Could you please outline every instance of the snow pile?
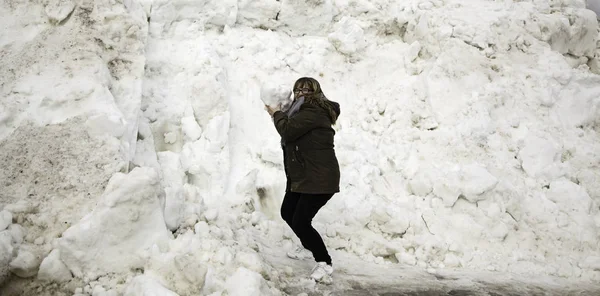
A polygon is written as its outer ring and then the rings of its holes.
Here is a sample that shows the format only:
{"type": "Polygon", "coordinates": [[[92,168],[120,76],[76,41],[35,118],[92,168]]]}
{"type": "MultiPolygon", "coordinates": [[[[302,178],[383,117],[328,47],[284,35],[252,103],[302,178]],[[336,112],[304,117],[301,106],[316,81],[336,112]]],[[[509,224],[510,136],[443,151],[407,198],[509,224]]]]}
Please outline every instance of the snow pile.
{"type": "Polygon", "coordinates": [[[97,2],[85,0],[0,4],[0,48],[2,53],[0,79],[0,168],[0,207],[13,217],[0,219],[0,277],[38,275],[32,289],[45,289],[57,282],[63,291],[80,295],[212,294],[257,295],[280,294],[293,270],[279,271],[267,263],[272,249],[283,251],[298,243],[278,215],[285,185],[279,138],[264,107],[288,99],[293,82],[302,75],[318,78],[327,97],[341,104],[342,114],[336,126],[336,151],[342,170],[341,190],[317,216],[314,223],[334,251],[355,254],[368,261],[429,269],[458,268],[552,275],[579,280],[599,279],[600,184],[598,128],[600,124],[600,51],[597,19],[583,1],[357,1],[151,1],[97,2]]]}
{"type": "Polygon", "coordinates": [[[154,245],[165,246],[169,237],[159,201],[158,176],[151,168],[136,168],[127,175],[118,173],[112,177],[103,196],[94,210],[75,225],[65,231],[58,241],[58,247],[61,259],[76,277],[96,278],[100,275],[110,272],[123,272],[143,266],[146,252],[154,245]]]}

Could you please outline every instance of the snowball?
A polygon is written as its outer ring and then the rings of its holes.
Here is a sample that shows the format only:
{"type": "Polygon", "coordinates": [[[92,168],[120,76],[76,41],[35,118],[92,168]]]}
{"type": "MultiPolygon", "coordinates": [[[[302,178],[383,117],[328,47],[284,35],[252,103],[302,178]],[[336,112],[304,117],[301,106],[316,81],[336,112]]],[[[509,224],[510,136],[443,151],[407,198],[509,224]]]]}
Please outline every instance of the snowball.
{"type": "Polygon", "coordinates": [[[60,252],[58,249],[54,249],[41,263],[37,277],[39,280],[48,281],[53,281],[59,283],[67,281],[71,279],[72,275],[66,265],[61,261],[60,256],[60,252]]]}
{"type": "Polygon", "coordinates": [[[137,296],[141,295],[148,296],[179,296],[175,293],[166,288],[154,279],[148,276],[144,275],[139,275],[132,279],[129,283],[124,290],[123,296],[137,296]]]}
{"type": "Polygon", "coordinates": [[[104,193],[93,212],[85,217],[78,223],[66,230],[58,241],[61,259],[77,277],[87,276],[92,278],[108,272],[125,272],[144,265],[144,255],[151,246],[157,243],[162,246],[170,236],[166,228],[158,197],[159,192],[157,172],[149,168],[137,167],[127,175],[118,173],[111,178],[104,193]]]}
{"type": "Polygon", "coordinates": [[[30,252],[22,249],[20,249],[16,258],[11,261],[9,267],[11,272],[18,276],[22,278],[27,278],[35,276],[38,271],[38,267],[40,266],[40,262],[39,258],[30,252]]]}
{"type": "Polygon", "coordinates": [[[268,291],[268,287],[266,282],[261,275],[255,272],[250,270],[243,267],[239,267],[233,275],[227,279],[226,284],[226,289],[230,296],[254,296],[269,295],[268,291]]]}
{"type": "Polygon", "coordinates": [[[12,214],[9,212],[5,210],[4,210],[0,212],[0,231],[2,231],[6,229],[12,222],[12,214]]]}
{"type": "Polygon", "coordinates": [[[261,88],[260,93],[260,97],[264,104],[268,106],[275,107],[281,104],[281,105],[286,106],[291,103],[290,97],[292,93],[289,85],[281,84],[271,84],[265,83],[261,88]]]}

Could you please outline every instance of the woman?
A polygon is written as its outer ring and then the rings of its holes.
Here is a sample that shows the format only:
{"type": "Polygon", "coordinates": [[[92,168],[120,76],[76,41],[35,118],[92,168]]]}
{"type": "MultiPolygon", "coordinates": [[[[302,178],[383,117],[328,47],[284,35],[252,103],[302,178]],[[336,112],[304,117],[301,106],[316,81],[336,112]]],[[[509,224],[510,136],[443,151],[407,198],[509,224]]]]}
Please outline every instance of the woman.
{"type": "Polygon", "coordinates": [[[284,153],[284,167],[287,179],[286,192],[281,209],[281,215],[301,241],[303,247],[288,253],[289,257],[296,259],[307,259],[313,257],[318,262],[311,274],[312,278],[319,281],[333,273],[331,258],[321,237],[311,224],[313,218],[317,213],[339,190],[340,171],[334,148],[334,136],[335,132],[332,126],[336,121],[340,113],[339,104],[328,100],[323,93],[318,82],[312,78],[304,77],[297,80],[293,88],[294,100],[289,109],[284,112],[280,110],[280,106],[274,108],[267,106],[267,110],[272,117],[276,128],[281,137],[281,142],[284,153]]]}

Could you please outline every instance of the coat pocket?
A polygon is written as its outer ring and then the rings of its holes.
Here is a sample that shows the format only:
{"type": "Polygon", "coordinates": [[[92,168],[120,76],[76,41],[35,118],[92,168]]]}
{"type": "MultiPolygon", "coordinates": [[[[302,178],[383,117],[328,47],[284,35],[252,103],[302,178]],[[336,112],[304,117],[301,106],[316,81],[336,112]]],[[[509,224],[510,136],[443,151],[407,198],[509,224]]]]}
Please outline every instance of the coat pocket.
{"type": "Polygon", "coordinates": [[[300,149],[296,145],[294,148],[293,154],[294,152],[294,156],[298,163],[304,168],[305,166],[304,157],[303,159],[302,152],[298,150],[300,149]]]}
{"type": "Polygon", "coordinates": [[[289,176],[292,180],[297,182],[298,181],[302,180],[305,176],[305,170],[303,160],[300,155],[299,151],[296,151],[295,145],[294,147],[290,147],[290,157],[288,169],[289,176]]]}

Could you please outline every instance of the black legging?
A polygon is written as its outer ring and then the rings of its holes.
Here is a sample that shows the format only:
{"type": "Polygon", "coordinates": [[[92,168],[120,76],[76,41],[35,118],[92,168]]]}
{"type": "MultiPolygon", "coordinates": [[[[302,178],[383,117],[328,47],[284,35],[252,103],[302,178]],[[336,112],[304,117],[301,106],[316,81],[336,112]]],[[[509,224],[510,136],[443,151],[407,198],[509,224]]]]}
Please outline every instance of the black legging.
{"type": "Polygon", "coordinates": [[[282,217],[291,228],[300,240],[304,247],[312,252],[314,257],[317,262],[325,262],[330,265],[332,264],[331,258],[321,237],[317,231],[312,226],[312,220],[317,213],[331,198],[334,194],[307,194],[290,192],[286,192],[282,205],[281,210],[282,217]]]}

